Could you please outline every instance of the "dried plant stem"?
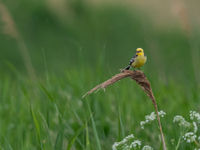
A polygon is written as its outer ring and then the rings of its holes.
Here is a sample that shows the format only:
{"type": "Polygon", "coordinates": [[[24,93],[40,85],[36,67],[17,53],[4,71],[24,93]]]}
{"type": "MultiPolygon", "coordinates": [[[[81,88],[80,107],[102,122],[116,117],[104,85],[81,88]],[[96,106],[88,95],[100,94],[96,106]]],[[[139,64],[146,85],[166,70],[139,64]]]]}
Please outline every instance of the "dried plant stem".
{"type": "Polygon", "coordinates": [[[14,21],[9,11],[5,5],[0,1],[0,18],[3,23],[4,23],[3,28],[3,32],[9,36],[15,39],[17,42],[19,49],[19,51],[23,59],[25,67],[26,67],[28,73],[32,80],[35,80],[36,78],[35,70],[34,69],[32,64],[30,55],[27,47],[19,31],[18,31],[14,21]]]}
{"type": "Polygon", "coordinates": [[[167,150],[164,136],[161,123],[160,118],[158,113],[158,109],[156,101],[154,96],[153,95],[152,100],[153,104],[156,112],[158,124],[159,126],[161,137],[162,142],[163,146],[163,150],[167,150]]]}
{"type": "Polygon", "coordinates": [[[184,2],[184,1],[179,0],[175,0],[173,6],[175,9],[177,13],[177,15],[183,30],[184,31],[187,38],[190,46],[190,50],[189,50],[192,60],[192,64],[194,75],[194,77],[197,82],[197,86],[200,87],[200,77],[199,79],[200,74],[199,67],[200,63],[199,52],[198,44],[199,44],[195,37],[195,33],[193,27],[191,23],[191,19],[189,13],[189,9],[185,6],[187,6],[184,2]]]}
{"type": "Polygon", "coordinates": [[[136,71],[124,70],[121,73],[117,74],[111,78],[101,84],[98,85],[89,91],[84,95],[83,94],[83,98],[88,95],[99,89],[103,89],[110,85],[111,85],[120,80],[125,78],[129,77],[134,80],[136,81],[136,82],[143,90],[149,97],[151,99],[154,106],[157,117],[158,124],[160,131],[162,144],[163,146],[163,150],[167,150],[165,141],[164,136],[160,119],[158,112],[158,109],[156,101],[149,81],[146,77],[142,71],[134,70],[136,71]]]}

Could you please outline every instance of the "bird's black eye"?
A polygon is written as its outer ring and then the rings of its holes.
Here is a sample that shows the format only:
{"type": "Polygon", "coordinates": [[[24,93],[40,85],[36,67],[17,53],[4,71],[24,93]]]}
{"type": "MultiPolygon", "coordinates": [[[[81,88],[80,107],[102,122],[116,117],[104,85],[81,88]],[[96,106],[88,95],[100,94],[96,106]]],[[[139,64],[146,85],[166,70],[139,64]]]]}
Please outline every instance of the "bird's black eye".
{"type": "Polygon", "coordinates": [[[140,50],[135,53],[138,53],[143,52],[140,50]]]}

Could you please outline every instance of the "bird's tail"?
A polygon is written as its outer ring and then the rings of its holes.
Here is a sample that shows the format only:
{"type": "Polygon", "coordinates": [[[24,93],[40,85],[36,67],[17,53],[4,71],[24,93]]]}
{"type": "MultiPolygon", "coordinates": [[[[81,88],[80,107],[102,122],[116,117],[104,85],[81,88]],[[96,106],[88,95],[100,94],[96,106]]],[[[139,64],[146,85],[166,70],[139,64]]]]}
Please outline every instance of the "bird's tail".
{"type": "Polygon", "coordinates": [[[129,65],[125,68],[123,69],[125,70],[129,70],[131,66],[129,65]]]}
{"type": "Polygon", "coordinates": [[[128,65],[126,68],[122,69],[119,70],[122,72],[125,70],[129,70],[131,66],[132,65],[128,65]]]}

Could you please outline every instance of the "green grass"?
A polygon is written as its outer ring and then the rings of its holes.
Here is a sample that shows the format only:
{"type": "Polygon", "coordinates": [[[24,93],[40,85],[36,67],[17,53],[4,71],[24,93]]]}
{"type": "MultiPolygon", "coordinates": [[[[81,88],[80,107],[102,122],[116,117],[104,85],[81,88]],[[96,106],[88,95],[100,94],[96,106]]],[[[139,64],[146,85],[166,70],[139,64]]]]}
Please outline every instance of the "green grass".
{"type": "MultiPolygon", "coordinates": [[[[159,130],[156,122],[142,130],[139,125],[140,121],[144,120],[144,116],[154,110],[152,102],[132,80],[125,79],[107,88],[105,92],[102,90],[83,99],[82,95],[93,87],[119,72],[119,69],[125,67],[137,47],[142,47],[148,57],[147,63],[143,68],[145,74],[151,82],[152,88],[159,107],[167,113],[166,117],[161,119],[168,149],[175,149],[176,144],[173,145],[172,140],[178,143],[180,131],[178,127],[173,124],[173,116],[179,114],[188,118],[189,110],[200,110],[199,75],[200,56],[198,52],[199,48],[198,40],[200,36],[198,29],[194,29],[195,33],[191,32],[193,38],[189,39],[179,25],[169,23],[169,27],[161,28],[142,11],[134,7],[130,9],[117,5],[107,5],[99,7],[92,7],[81,1],[69,1],[69,17],[55,16],[54,11],[47,7],[45,3],[32,1],[28,3],[24,1],[16,2],[7,0],[5,4],[13,17],[15,23],[29,51],[37,78],[33,82],[29,77],[15,40],[8,35],[0,34],[0,46],[1,50],[0,61],[0,149],[11,150],[28,150],[32,149],[57,150],[97,150],[110,150],[114,142],[122,140],[127,135],[133,134],[144,143],[152,146],[156,150],[160,148],[159,130]]],[[[194,147],[180,142],[180,149],[194,149],[194,147]]],[[[1,19],[0,25],[4,24],[1,19]]]]}
{"type": "MultiPolygon", "coordinates": [[[[100,91],[87,97],[86,99],[81,99],[82,95],[96,84],[99,83],[98,79],[105,79],[111,76],[99,76],[96,72],[88,71],[80,74],[83,70],[76,71],[74,70],[69,70],[58,78],[53,74],[49,74],[49,78],[47,82],[44,78],[39,79],[34,83],[30,82],[28,78],[22,75],[18,78],[7,75],[1,75],[0,88],[2,95],[0,105],[1,122],[0,135],[0,146],[4,149],[88,149],[111,149],[112,144],[116,141],[121,140],[124,136],[132,133],[147,144],[151,145],[156,149],[160,147],[159,132],[156,122],[148,126],[143,131],[139,126],[139,121],[144,120],[144,116],[154,110],[151,101],[135,83],[126,79],[106,89],[106,92],[100,91]]],[[[187,87],[178,82],[172,81],[167,84],[162,81],[155,78],[151,78],[152,82],[152,87],[160,109],[164,110],[167,114],[165,118],[161,119],[168,148],[172,150],[173,146],[170,141],[172,138],[178,141],[178,132],[172,121],[174,115],[179,114],[186,116],[191,109],[198,110],[198,99],[194,98],[199,95],[197,90],[187,87]]],[[[89,70],[85,68],[84,70],[89,70]]]]}

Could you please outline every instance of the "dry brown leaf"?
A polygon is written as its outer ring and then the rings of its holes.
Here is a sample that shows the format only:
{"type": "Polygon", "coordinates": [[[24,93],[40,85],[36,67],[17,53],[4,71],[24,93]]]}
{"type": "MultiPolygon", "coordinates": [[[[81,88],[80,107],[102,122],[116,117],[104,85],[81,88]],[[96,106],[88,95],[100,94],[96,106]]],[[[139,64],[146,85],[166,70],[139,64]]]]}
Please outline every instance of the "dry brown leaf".
{"type": "Polygon", "coordinates": [[[136,71],[127,70],[123,70],[121,73],[117,74],[111,78],[104,82],[98,85],[89,91],[84,95],[83,94],[83,98],[90,94],[99,89],[103,89],[110,85],[111,85],[120,80],[125,78],[129,77],[137,82],[140,86],[150,98],[154,98],[150,84],[146,77],[142,71],[134,70],[136,71]]]}

